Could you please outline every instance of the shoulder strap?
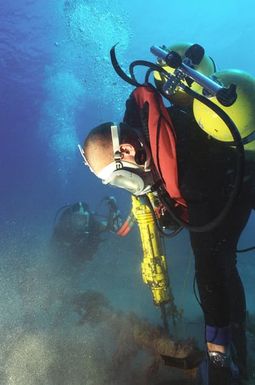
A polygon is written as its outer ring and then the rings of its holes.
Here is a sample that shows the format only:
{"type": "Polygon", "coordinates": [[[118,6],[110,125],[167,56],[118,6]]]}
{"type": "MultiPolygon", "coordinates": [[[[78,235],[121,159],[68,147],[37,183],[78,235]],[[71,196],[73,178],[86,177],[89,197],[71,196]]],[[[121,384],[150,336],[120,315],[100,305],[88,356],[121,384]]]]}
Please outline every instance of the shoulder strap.
{"type": "MultiPolygon", "coordinates": [[[[138,124],[137,117],[139,115],[140,125],[144,126],[142,119],[142,112],[146,105],[147,113],[146,126],[153,159],[158,173],[170,197],[176,201],[176,203],[186,206],[186,202],[182,196],[178,184],[178,170],[176,150],[176,137],[173,124],[160,94],[151,86],[142,86],[135,89],[135,90],[131,95],[128,107],[132,109],[132,113],[137,116],[131,119],[131,124],[136,118],[136,124],[138,124]]],[[[127,109],[125,116],[129,113],[127,109]]]]}

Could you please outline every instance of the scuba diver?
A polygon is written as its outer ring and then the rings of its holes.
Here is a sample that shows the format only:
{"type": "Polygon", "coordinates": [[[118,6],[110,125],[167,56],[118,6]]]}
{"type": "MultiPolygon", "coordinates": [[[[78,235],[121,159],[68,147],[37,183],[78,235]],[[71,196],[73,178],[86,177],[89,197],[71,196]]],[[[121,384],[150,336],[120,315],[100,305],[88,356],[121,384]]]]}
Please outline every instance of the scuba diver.
{"type": "Polygon", "coordinates": [[[116,199],[112,196],[103,198],[102,202],[106,203],[108,208],[108,216],[104,218],[92,212],[89,208],[88,204],[84,202],[79,202],[63,207],[58,211],[51,241],[51,243],[57,253],[62,257],[71,258],[81,262],[88,260],[91,260],[96,253],[101,242],[102,242],[101,235],[105,232],[109,231],[116,232],[121,225],[121,216],[117,206],[116,199]]]}
{"type": "Polygon", "coordinates": [[[84,162],[103,183],[125,189],[135,196],[142,196],[152,192],[160,202],[161,212],[169,226],[183,226],[189,230],[191,244],[195,259],[195,276],[205,323],[206,360],[201,363],[201,384],[206,385],[229,385],[240,384],[247,375],[247,360],[245,328],[246,316],[246,305],[244,289],[236,265],[236,255],[237,243],[255,205],[254,146],[254,123],[255,80],[240,70],[218,75],[213,60],[205,54],[203,48],[196,44],[181,44],[168,48],[164,47],[155,49],[158,59],[157,64],[139,61],[130,66],[130,77],[122,71],[116,60],[114,48],[110,51],[113,67],[121,77],[136,87],[127,100],[123,122],[116,124],[112,122],[101,124],[90,131],[80,149],[84,162]],[[156,87],[149,83],[147,73],[144,84],[139,84],[134,77],[135,64],[149,67],[150,72],[154,72],[156,87]],[[165,106],[162,96],[170,102],[170,107],[165,106]],[[237,118],[238,131],[235,124],[237,118]]]}

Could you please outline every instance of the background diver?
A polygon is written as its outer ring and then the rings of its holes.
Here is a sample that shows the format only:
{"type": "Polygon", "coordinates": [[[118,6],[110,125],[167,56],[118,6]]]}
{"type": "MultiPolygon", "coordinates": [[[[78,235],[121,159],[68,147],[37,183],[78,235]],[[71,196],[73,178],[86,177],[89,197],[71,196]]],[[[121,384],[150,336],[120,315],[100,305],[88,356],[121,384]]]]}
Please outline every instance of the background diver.
{"type": "Polygon", "coordinates": [[[82,262],[87,260],[91,260],[98,250],[99,244],[103,241],[101,237],[102,234],[109,231],[116,232],[121,226],[121,216],[117,206],[116,199],[112,196],[103,198],[102,202],[107,203],[108,214],[105,216],[97,214],[91,211],[87,203],[81,201],[64,207],[59,210],[57,214],[52,236],[51,243],[52,246],[60,257],[69,258],[82,262]]]}
{"type": "MultiPolygon", "coordinates": [[[[215,385],[230,385],[239,383],[246,378],[247,373],[245,328],[246,316],[245,292],[236,265],[236,249],[239,238],[255,205],[254,181],[254,156],[246,156],[244,173],[238,182],[235,172],[242,154],[238,157],[234,145],[227,145],[214,138],[217,134],[216,120],[210,116],[215,112],[206,110],[203,117],[199,119],[199,113],[204,109],[199,104],[195,111],[192,98],[182,98],[182,89],[172,95],[161,85],[166,83],[167,76],[166,63],[159,61],[157,66],[152,65],[151,69],[157,69],[162,76],[156,79],[157,89],[147,81],[142,85],[135,83],[133,73],[130,78],[124,74],[122,78],[137,86],[127,101],[123,122],[117,125],[112,122],[101,124],[89,132],[81,150],[85,163],[104,183],[123,188],[138,196],[143,195],[151,191],[158,196],[166,214],[171,213],[171,217],[183,224],[190,230],[190,238],[195,260],[195,271],[200,300],[205,322],[205,337],[207,350],[206,369],[204,384],[215,385]],[[167,109],[163,102],[162,94],[172,103],[167,109]],[[214,120],[213,128],[206,133],[207,123],[214,120]],[[233,369],[233,360],[238,368],[237,372],[233,369]],[[235,199],[231,199],[235,188],[235,199]]],[[[174,46],[181,60],[177,66],[181,67],[184,59],[196,69],[210,76],[215,70],[212,61],[199,51],[199,45],[174,46]],[[206,61],[211,63],[206,67],[206,61]]],[[[237,92],[245,82],[249,84],[244,94],[253,103],[255,96],[255,83],[253,79],[240,71],[236,76],[237,92]]],[[[243,110],[238,110],[240,97],[234,96],[232,108],[238,116],[243,116],[243,110]]],[[[187,89],[190,95],[194,82],[187,76],[183,88],[187,89]]],[[[246,127],[253,131],[254,114],[251,109],[250,114],[252,118],[246,127]]],[[[226,95],[226,88],[220,98],[224,105],[226,95]]],[[[254,140],[252,136],[246,143],[254,145],[254,140]]],[[[232,92],[236,87],[231,85],[227,90],[232,92]]],[[[119,75],[120,70],[115,61],[115,68],[119,75]]],[[[203,100],[201,94],[201,89],[197,100],[203,100]]],[[[239,163],[239,174],[243,171],[239,163]]],[[[245,111],[244,119],[248,118],[245,111]]]]}

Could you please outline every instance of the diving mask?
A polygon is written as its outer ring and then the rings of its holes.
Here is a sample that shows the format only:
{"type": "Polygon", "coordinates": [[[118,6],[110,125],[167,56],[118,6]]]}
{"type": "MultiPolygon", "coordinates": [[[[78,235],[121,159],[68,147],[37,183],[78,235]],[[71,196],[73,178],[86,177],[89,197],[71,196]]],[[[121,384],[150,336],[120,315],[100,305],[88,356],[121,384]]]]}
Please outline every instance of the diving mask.
{"type": "Polygon", "coordinates": [[[110,184],[117,187],[122,188],[130,192],[135,195],[142,195],[148,193],[151,189],[153,182],[152,176],[149,168],[148,168],[150,160],[148,156],[148,160],[143,167],[133,163],[122,160],[122,155],[120,150],[119,135],[119,127],[116,125],[111,125],[111,132],[113,148],[114,161],[102,169],[99,173],[95,173],[89,164],[85,157],[82,147],[78,145],[80,151],[86,165],[89,166],[90,170],[98,176],[104,184],[110,184]]]}

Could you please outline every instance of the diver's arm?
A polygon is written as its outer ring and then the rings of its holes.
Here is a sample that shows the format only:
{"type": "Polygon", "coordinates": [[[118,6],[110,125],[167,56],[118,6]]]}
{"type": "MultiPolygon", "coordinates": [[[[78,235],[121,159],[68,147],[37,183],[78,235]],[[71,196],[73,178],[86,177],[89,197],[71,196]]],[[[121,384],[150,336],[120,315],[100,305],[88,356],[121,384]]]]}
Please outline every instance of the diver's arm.
{"type": "Polygon", "coordinates": [[[114,196],[108,196],[106,200],[109,210],[105,231],[110,231],[115,232],[121,227],[122,223],[121,214],[120,216],[120,211],[117,206],[117,202],[114,196]]]}
{"type": "Polygon", "coordinates": [[[122,219],[120,214],[120,210],[118,209],[116,199],[112,196],[108,196],[102,199],[105,201],[108,207],[108,214],[102,219],[101,220],[100,215],[94,214],[91,218],[91,223],[93,223],[93,231],[99,234],[100,233],[106,232],[108,231],[113,232],[117,232],[118,230],[122,225],[122,219]]]}

